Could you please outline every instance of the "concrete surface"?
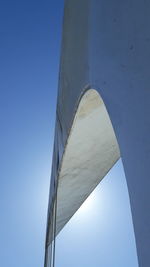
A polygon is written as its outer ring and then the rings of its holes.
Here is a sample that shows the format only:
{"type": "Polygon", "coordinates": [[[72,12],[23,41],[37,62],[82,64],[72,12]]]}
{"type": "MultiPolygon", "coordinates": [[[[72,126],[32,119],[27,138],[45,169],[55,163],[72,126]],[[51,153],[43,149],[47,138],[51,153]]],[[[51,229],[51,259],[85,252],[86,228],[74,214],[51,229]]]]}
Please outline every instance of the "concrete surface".
{"type": "MultiPolygon", "coordinates": [[[[88,126],[88,120],[92,123],[98,122],[98,135],[101,135],[100,131],[101,117],[97,115],[98,109],[89,114],[89,118],[79,118],[74,122],[75,132],[71,131],[78,106],[83,95],[90,89],[95,89],[100,95],[105,105],[111,121],[117,140],[124,167],[129,193],[134,227],[139,265],[139,267],[150,267],[150,255],[149,251],[150,245],[150,55],[150,1],[146,0],[128,0],[124,1],[116,0],[113,1],[109,0],[66,0],[65,3],[60,71],[55,138],[51,185],[49,202],[46,247],[46,254],[48,248],[49,240],[50,224],[52,213],[53,200],[56,194],[57,182],[60,173],[58,193],[58,221],[57,232],[60,230],[84,199],[82,195],[83,191],[78,190],[80,179],[77,174],[85,171],[81,181],[81,186],[85,185],[86,194],[94,188],[97,182],[97,175],[92,175],[93,185],[91,184],[90,173],[98,164],[97,160],[93,162],[93,158],[87,158],[87,154],[94,153],[100,153],[102,148],[95,149],[96,139],[99,140],[97,146],[101,146],[102,139],[95,133],[88,128],[89,134],[94,134],[93,149],[87,153],[88,149],[86,130],[85,133],[85,140],[81,131],[82,123],[88,126]],[[79,183],[69,184],[71,185],[64,189],[62,173],[65,174],[64,179],[64,185],[66,178],[68,183],[75,177],[79,183]],[[85,155],[82,159],[82,163],[73,159],[73,149],[76,156],[85,155]],[[89,160],[90,170],[85,168],[86,161],[89,160]],[[78,194],[80,197],[75,201],[79,205],[72,206],[78,194]],[[79,144],[81,150],[76,151],[74,147],[79,144]],[[72,186],[75,186],[74,194],[72,199],[72,186]],[[62,159],[65,149],[64,166],[62,159]],[[88,177],[88,183],[85,183],[85,177],[88,177]],[[67,202],[65,198],[65,190],[68,198],[67,202]],[[78,139],[73,135],[78,133],[78,139]],[[77,169],[72,168],[75,163],[77,169]],[[68,160],[70,161],[70,170],[69,167],[68,160]],[[62,204],[60,194],[62,194],[62,204]],[[69,201],[73,201],[70,206],[69,201]],[[86,188],[89,184],[89,189],[86,188]]],[[[100,180],[109,166],[104,162],[105,170],[99,174],[100,180]]],[[[44,266],[49,266],[47,260],[44,266]]],[[[91,140],[88,147],[92,146],[91,140]]],[[[96,158],[102,160],[99,156],[96,158]]]]}

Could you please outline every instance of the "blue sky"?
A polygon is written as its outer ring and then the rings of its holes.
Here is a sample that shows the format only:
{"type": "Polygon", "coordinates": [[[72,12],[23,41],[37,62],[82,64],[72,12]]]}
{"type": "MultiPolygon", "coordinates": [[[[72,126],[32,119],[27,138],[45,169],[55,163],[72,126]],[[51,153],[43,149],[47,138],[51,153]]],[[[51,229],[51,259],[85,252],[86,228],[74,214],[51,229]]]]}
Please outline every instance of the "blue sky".
{"type": "MultiPolygon", "coordinates": [[[[2,0],[0,12],[0,94],[0,130],[1,134],[0,143],[0,168],[1,172],[0,187],[1,200],[0,205],[1,212],[0,243],[0,251],[1,267],[42,267],[44,260],[44,250],[46,219],[52,153],[56,104],[61,35],[63,8],[63,0],[55,1],[16,1],[2,0]]],[[[80,210],[58,237],[56,252],[57,258],[56,267],[94,266],[113,267],[137,267],[136,260],[133,234],[127,193],[122,171],[121,163],[118,163],[110,175],[111,179],[106,178],[96,190],[92,204],[89,208],[80,210]],[[106,247],[110,253],[110,261],[106,253],[106,247]],[[104,203],[105,196],[109,196],[108,201],[104,203]],[[91,259],[95,261],[91,266],[91,259]],[[115,260],[118,254],[118,261],[115,260]],[[101,204],[99,198],[103,200],[101,204]]]]}
{"type": "Polygon", "coordinates": [[[84,267],[89,266],[100,267],[98,266],[107,267],[138,267],[137,259],[131,214],[128,193],[124,172],[121,159],[119,160],[94,191],[60,233],[57,238],[56,247],[56,267],[73,267],[80,266],[84,267]]]}

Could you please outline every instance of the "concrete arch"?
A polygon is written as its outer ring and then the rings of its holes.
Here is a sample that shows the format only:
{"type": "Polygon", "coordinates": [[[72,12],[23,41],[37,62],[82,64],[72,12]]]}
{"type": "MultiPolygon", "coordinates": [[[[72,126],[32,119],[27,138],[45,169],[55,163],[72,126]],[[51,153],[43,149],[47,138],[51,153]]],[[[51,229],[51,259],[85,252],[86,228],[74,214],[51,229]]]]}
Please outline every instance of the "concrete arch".
{"type": "MultiPolygon", "coordinates": [[[[46,246],[46,252],[49,241],[48,235],[52,220],[53,205],[57,188],[57,180],[59,173],[61,159],[65,149],[65,146],[76,105],[84,87],[92,84],[102,96],[110,116],[116,134],[120,149],[129,192],[132,215],[136,241],[138,260],[140,267],[150,267],[150,255],[149,251],[150,243],[150,181],[149,177],[150,169],[150,144],[149,140],[150,126],[150,91],[149,87],[150,81],[150,73],[149,75],[150,63],[149,29],[150,21],[150,1],[124,1],[123,4],[119,1],[103,1],[94,0],[90,1],[84,0],[65,0],[63,27],[62,46],[57,107],[56,126],[50,192],[48,212],[46,246]]],[[[70,219],[66,217],[66,221],[70,219]]]]}
{"type": "Polygon", "coordinates": [[[104,103],[98,91],[90,89],[85,91],[80,99],[73,121],[63,156],[59,173],[58,181],[57,202],[56,231],[56,236],[82,204],[85,200],[120,157],[120,153],[118,144],[110,119],[104,103]]]}

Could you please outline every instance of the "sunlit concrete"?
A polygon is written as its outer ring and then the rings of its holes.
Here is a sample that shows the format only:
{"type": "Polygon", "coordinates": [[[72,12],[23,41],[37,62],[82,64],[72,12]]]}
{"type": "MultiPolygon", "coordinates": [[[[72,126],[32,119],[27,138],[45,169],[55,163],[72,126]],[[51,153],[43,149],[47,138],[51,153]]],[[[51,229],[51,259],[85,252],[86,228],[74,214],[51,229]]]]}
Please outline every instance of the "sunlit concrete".
{"type": "Polygon", "coordinates": [[[81,100],[75,116],[74,120],[65,150],[63,158],[62,165],[59,175],[57,205],[57,218],[56,222],[57,228],[57,234],[78,209],[85,200],[118,159],[120,155],[118,146],[114,131],[104,104],[100,96],[96,91],[91,89],[85,93],[81,100]]]}

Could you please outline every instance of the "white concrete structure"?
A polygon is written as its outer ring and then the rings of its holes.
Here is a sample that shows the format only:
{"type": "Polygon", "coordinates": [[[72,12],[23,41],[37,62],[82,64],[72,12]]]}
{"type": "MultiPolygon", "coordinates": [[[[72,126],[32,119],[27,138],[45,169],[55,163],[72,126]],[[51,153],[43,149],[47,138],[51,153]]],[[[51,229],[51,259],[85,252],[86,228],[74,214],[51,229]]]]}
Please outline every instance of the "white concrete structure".
{"type": "Polygon", "coordinates": [[[150,127],[150,18],[150,2],[146,0],[107,1],[103,0],[66,0],[65,4],[62,47],[56,125],[54,152],[51,185],[48,214],[45,266],[50,267],[48,252],[52,239],[58,233],[114,164],[121,154],[127,181],[131,205],[139,263],[139,267],[150,267],[150,261],[150,177],[149,173],[150,159],[150,143],[149,139],[150,127]],[[57,213],[53,215],[56,219],[56,228],[52,232],[53,207],[57,191],[57,213]]]}

